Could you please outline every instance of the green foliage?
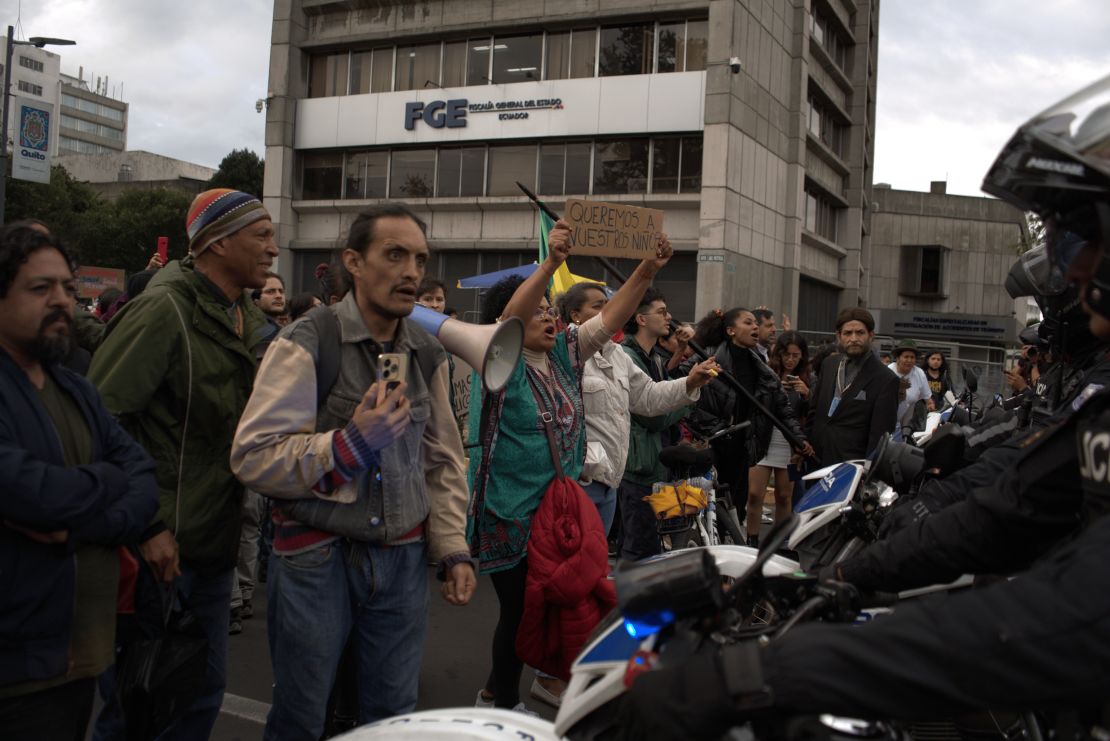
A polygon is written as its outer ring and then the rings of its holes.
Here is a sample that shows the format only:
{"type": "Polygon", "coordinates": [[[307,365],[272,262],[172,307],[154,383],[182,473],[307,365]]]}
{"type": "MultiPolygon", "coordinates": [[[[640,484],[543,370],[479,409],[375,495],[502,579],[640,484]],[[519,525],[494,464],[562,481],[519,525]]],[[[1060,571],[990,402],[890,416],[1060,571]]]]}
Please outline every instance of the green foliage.
{"type": "Polygon", "coordinates": [[[207,184],[207,188],[229,188],[246,192],[261,199],[263,186],[264,162],[253,152],[245,148],[241,150],[234,150],[223,158],[215,175],[207,184]]]}
{"type": "Polygon", "coordinates": [[[85,265],[126,269],[129,273],[143,270],[156,248],[159,235],[170,238],[169,256],[173,259],[184,257],[186,250],[185,216],[192,197],[182,192],[164,189],[126,191],[114,202],[103,198],[86,184],[76,181],[60,166],[53,166],[49,185],[9,179],[7,185],[6,220],[11,221],[29,218],[41,220],[60,238],[77,252],[80,262],[85,265]]]}

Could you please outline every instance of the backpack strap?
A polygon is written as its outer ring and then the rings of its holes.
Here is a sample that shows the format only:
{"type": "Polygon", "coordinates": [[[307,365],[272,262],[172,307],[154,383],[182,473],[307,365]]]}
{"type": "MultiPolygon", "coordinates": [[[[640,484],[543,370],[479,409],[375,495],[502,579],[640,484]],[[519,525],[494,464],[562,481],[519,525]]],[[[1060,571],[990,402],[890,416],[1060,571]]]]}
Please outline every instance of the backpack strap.
{"type": "Polygon", "coordinates": [[[338,378],[340,366],[341,340],[338,315],[328,306],[318,306],[305,313],[306,320],[314,325],[318,339],[315,367],[317,384],[317,407],[323,404],[338,378]]]}

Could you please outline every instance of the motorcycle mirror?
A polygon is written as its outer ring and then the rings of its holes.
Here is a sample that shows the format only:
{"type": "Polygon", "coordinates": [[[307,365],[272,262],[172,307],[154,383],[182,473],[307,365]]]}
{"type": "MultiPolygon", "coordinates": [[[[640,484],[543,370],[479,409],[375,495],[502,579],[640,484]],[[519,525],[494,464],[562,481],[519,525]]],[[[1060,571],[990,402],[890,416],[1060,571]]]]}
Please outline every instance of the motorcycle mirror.
{"type": "Polygon", "coordinates": [[[938,427],[929,441],[923,448],[924,458],[929,467],[938,468],[942,475],[946,475],[958,469],[964,463],[964,453],[966,445],[966,434],[960,425],[949,422],[938,427]]]}
{"type": "Polygon", "coordinates": [[[976,373],[970,369],[965,367],[962,371],[963,378],[969,391],[973,393],[976,393],[978,389],[978,378],[976,373]]]}
{"type": "Polygon", "coordinates": [[[909,486],[925,467],[926,463],[924,452],[920,449],[905,443],[893,442],[887,433],[881,441],[876,451],[871,469],[872,477],[888,484],[900,494],[907,493],[909,486]]]}

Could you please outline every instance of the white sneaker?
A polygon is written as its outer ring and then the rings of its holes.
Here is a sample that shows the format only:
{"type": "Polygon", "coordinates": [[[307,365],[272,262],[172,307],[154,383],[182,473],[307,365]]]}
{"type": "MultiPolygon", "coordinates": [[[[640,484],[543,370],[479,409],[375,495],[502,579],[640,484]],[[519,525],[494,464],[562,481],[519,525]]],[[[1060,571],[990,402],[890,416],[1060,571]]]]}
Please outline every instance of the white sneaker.
{"type": "Polygon", "coordinates": [[[532,717],[540,718],[539,714],[527,708],[523,702],[519,702],[519,703],[511,709],[514,711],[532,717]]]}
{"type": "Polygon", "coordinates": [[[495,707],[495,703],[493,699],[487,700],[483,697],[482,690],[479,690],[476,700],[475,705],[476,708],[486,708],[491,709],[495,707]]]}

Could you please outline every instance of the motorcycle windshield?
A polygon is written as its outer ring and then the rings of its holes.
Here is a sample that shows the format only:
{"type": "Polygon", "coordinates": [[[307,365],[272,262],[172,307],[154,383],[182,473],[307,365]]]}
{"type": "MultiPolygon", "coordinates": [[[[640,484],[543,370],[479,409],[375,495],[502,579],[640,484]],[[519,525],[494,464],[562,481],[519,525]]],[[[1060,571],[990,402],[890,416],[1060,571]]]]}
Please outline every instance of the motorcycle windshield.
{"type": "Polygon", "coordinates": [[[801,513],[812,510],[845,503],[849,500],[854,489],[853,485],[857,474],[858,467],[845,463],[838,466],[823,477],[807,490],[795,508],[795,513],[801,513]]]}

